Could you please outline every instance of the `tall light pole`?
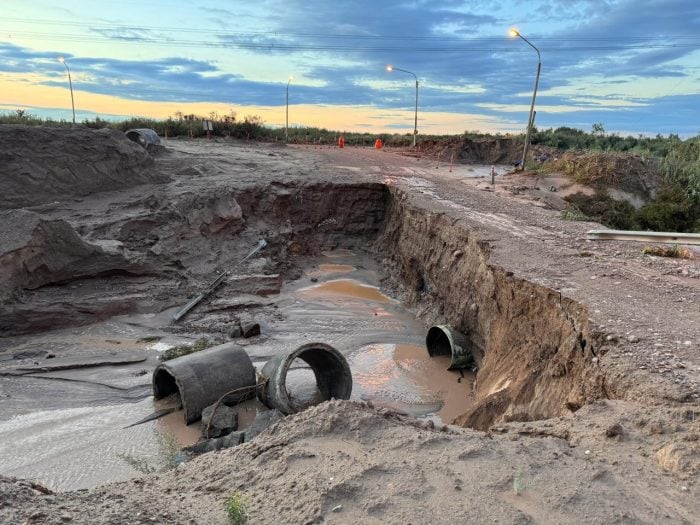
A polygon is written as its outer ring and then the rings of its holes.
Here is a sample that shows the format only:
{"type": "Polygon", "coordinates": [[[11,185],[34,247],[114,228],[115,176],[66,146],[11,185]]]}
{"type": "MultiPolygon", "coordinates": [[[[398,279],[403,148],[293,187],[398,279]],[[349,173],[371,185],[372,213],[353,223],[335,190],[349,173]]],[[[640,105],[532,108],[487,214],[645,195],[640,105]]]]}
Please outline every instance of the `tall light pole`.
{"type": "Polygon", "coordinates": [[[69,67],[64,57],[59,57],[58,60],[59,62],[63,63],[67,71],[68,75],[72,107],[72,117],[73,126],[75,126],[75,108],[73,91],[72,86],[72,81],[69,67]]]}
{"type": "Polygon", "coordinates": [[[537,52],[538,58],[538,63],[536,76],[527,127],[525,143],[521,163],[521,170],[524,170],[526,157],[528,151],[531,132],[533,126],[534,114],[534,108],[541,68],[541,57],[539,49],[536,47],[528,40],[515,28],[511,28],[508,33],[513,37],[519,37],[529,45],[537,52]]]}
{"type": "Polygon", "coordinates": [[[286,88],[286,113],[285,136],[285,143],[288,142],[289,111],[289,88],[290,82],[294,79],[292,78],[294,77],[290,76],[287,83],[286,88]]]}
{"type": "Polygon", "coordinates": [[[415,115],[414,124],[413,143],[413,147],[416,148],[416,141],[418,132],[417,129],[418,102],[418,96],[419,82],[416,75],[412,72],[392,66],[393,65],[387,65],[387,71],[400,71],[414,76],[415,82],[415,115]]]}

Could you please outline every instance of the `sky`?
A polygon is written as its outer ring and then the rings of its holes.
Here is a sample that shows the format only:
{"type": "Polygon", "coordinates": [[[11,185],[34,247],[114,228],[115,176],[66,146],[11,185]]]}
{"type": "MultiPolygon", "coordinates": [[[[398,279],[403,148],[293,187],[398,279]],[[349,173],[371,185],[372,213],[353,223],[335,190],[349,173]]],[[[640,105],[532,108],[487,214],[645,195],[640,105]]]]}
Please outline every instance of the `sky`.
{"type": "Polygon", "coordinates": [[[700,132],[700,0],[507,0],[493,1],[359,0],[353,1],[241,0],[0,0],[0,113],[23,109],[36,116],[71,119],[71,109],[67,70],[57,59],[64,56],[72,77],[77,118],[136,116],[164,118],[178,114],[260,116],[269,126],[284,126],[288,93],[290,126],[317,126],[336,130],[412,133],[418,77],[418,134],[462,133],[466,131],[520,133],[526,128],[538,64],[538,53],[522,38],[507,35],[513,26],[541,53],[541,70],[535,108],[535,125],[541,129],[567,126],[589,131],[600,122],[608,133],[651,135],[677,133],[686,138],[700,132]],[[387,71],[388,63],[409,72],[387,71]]]}

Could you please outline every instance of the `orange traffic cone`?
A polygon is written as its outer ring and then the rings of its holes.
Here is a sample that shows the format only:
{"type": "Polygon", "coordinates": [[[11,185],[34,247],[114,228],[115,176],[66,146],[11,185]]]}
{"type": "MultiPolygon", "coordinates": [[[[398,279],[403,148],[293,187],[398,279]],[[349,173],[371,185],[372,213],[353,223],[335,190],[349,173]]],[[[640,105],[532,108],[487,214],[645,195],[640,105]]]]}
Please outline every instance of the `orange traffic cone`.
{"type": "Polygon", "coordinates": [[[338,147],[340,148],[344,148],[345,142],[344,136],[342,135],[341,135],[338,140],[338,147]]]}

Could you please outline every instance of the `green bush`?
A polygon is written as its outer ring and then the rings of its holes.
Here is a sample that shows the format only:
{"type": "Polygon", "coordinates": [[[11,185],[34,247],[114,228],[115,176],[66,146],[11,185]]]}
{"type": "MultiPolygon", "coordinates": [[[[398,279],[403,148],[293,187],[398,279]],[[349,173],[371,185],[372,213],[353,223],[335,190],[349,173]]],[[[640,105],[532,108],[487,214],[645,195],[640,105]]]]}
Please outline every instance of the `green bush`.
{"type": "Polygon", "coordinates": [[[243,496],[240,492],[233,492],[226,501],[226,510],[230,521],[235,525],[242,525],[246,523],[248,518],[247,509],[243,496]]]}
{"type": "Polygon", "coordinates": [[[591,196],[579,192],[564,198],[569,202],[584,216],[588,217],[592,220],[599,222],[613,229],[630,230],[638,229],[638,224],[636,218],[636,210],[632,205],[625,201],[618,201],[605,194],[598,194],[591,196]]]}
{"type": "Polygon", "coordinates": [[[674,146],[666,157],[663,164],[665,175],[669,184],[677,185],[685,189],[690,199],[700,200],[700,137],[697,137],[678,144],[674,146]]]}
{"type": "Polygon", "coordinates": [[[697,223],[700,218],[700,202],[691,198],[685,189],[679,185],[668,186],[654,199],[641,208],[638,213],[638,221],[642,229],[647,229],[657,231],[682,232],[691,232],[697,229],[697,223]]]}

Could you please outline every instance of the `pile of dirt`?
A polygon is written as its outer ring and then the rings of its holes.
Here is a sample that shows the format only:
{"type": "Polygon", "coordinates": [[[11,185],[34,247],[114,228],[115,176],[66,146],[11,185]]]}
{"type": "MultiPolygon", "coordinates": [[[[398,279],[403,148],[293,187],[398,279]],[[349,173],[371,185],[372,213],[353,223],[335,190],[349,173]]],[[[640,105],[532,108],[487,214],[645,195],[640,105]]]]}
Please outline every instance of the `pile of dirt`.
{"type": "Polygon", "coordinates": [[[597,414],[599,425],[575,416],[555,421],[504,426],[491,435],[454,427],[437,428],[364,403],[330,401],[276,422],[255,439],[234,448],[205,454],[172,470],[87,491],[54,494],[37,484],[0,476],[0,521],[7,523],[165,523],[227,523],[226,506],[232,495],[246,504],[249,523],[564,523],[668,522],[689,523],[700,509],[690,487],[698,464],[697,445],[691,441],[674,441],[650,428],[662,428],[672,420],[647,424],[645,414],[624,403],[602,402],[582,410],[597,414]],[[640,475],[661,467],[672,472],[667,479],[640,475]],[[646,456],[630,454],[642,447],[646,456]]]}
{"type": "Polygon", "coordinates": [[[64,282],[79,277],[101,275],[118,272],[125,273],[144,273],[148,269],[142,257],[127,250],[118,241],[107,241],[100,243],[89,243],[83,240],[68,223],[62,220],[54,220],[26,210],[9,210],[0,213],[0,301],[4,301],[19,289],[35,289],[50,283],[64,282]]]}
{"type": "Polygon", "coordinates": [[[168,178],[154,171],[152,159],[144,148],[129,140],[119,131],[107,129],[96,130],[85,128],[52,128],[15,125],[0,125],[0,201],[0,209],[18,208],[84,196],[101,191],[120,189],[147,183],[163,182],[168,178]]]}
{"type": "Polygon", "coordinates": [[[654,198],[663,184],[663,178],[658,159],[644,157],[627,153],[579,152],[566,152],[551,159],[544,163],[544,169],[549,172],[559,171],[563,173],[578,183],[588,185],[600,190],[607,190],[616,200],[626,200],[637,206],[654,198]]]}
{"type": "MultiPolygon", "coordinates": [[[[453,161],[457,163],[478,164],[513,165],[521,160],[523,151],[523,140],[511,137],[484,138],[474,139],[465,137],[442,140],[424,140],[419,143],[419,149],[421,153],[448,162],[453,161]]],[[[542,146],[531,146],[530,152],[534,157],[550,156],[554,149],[542,146]]]]}

